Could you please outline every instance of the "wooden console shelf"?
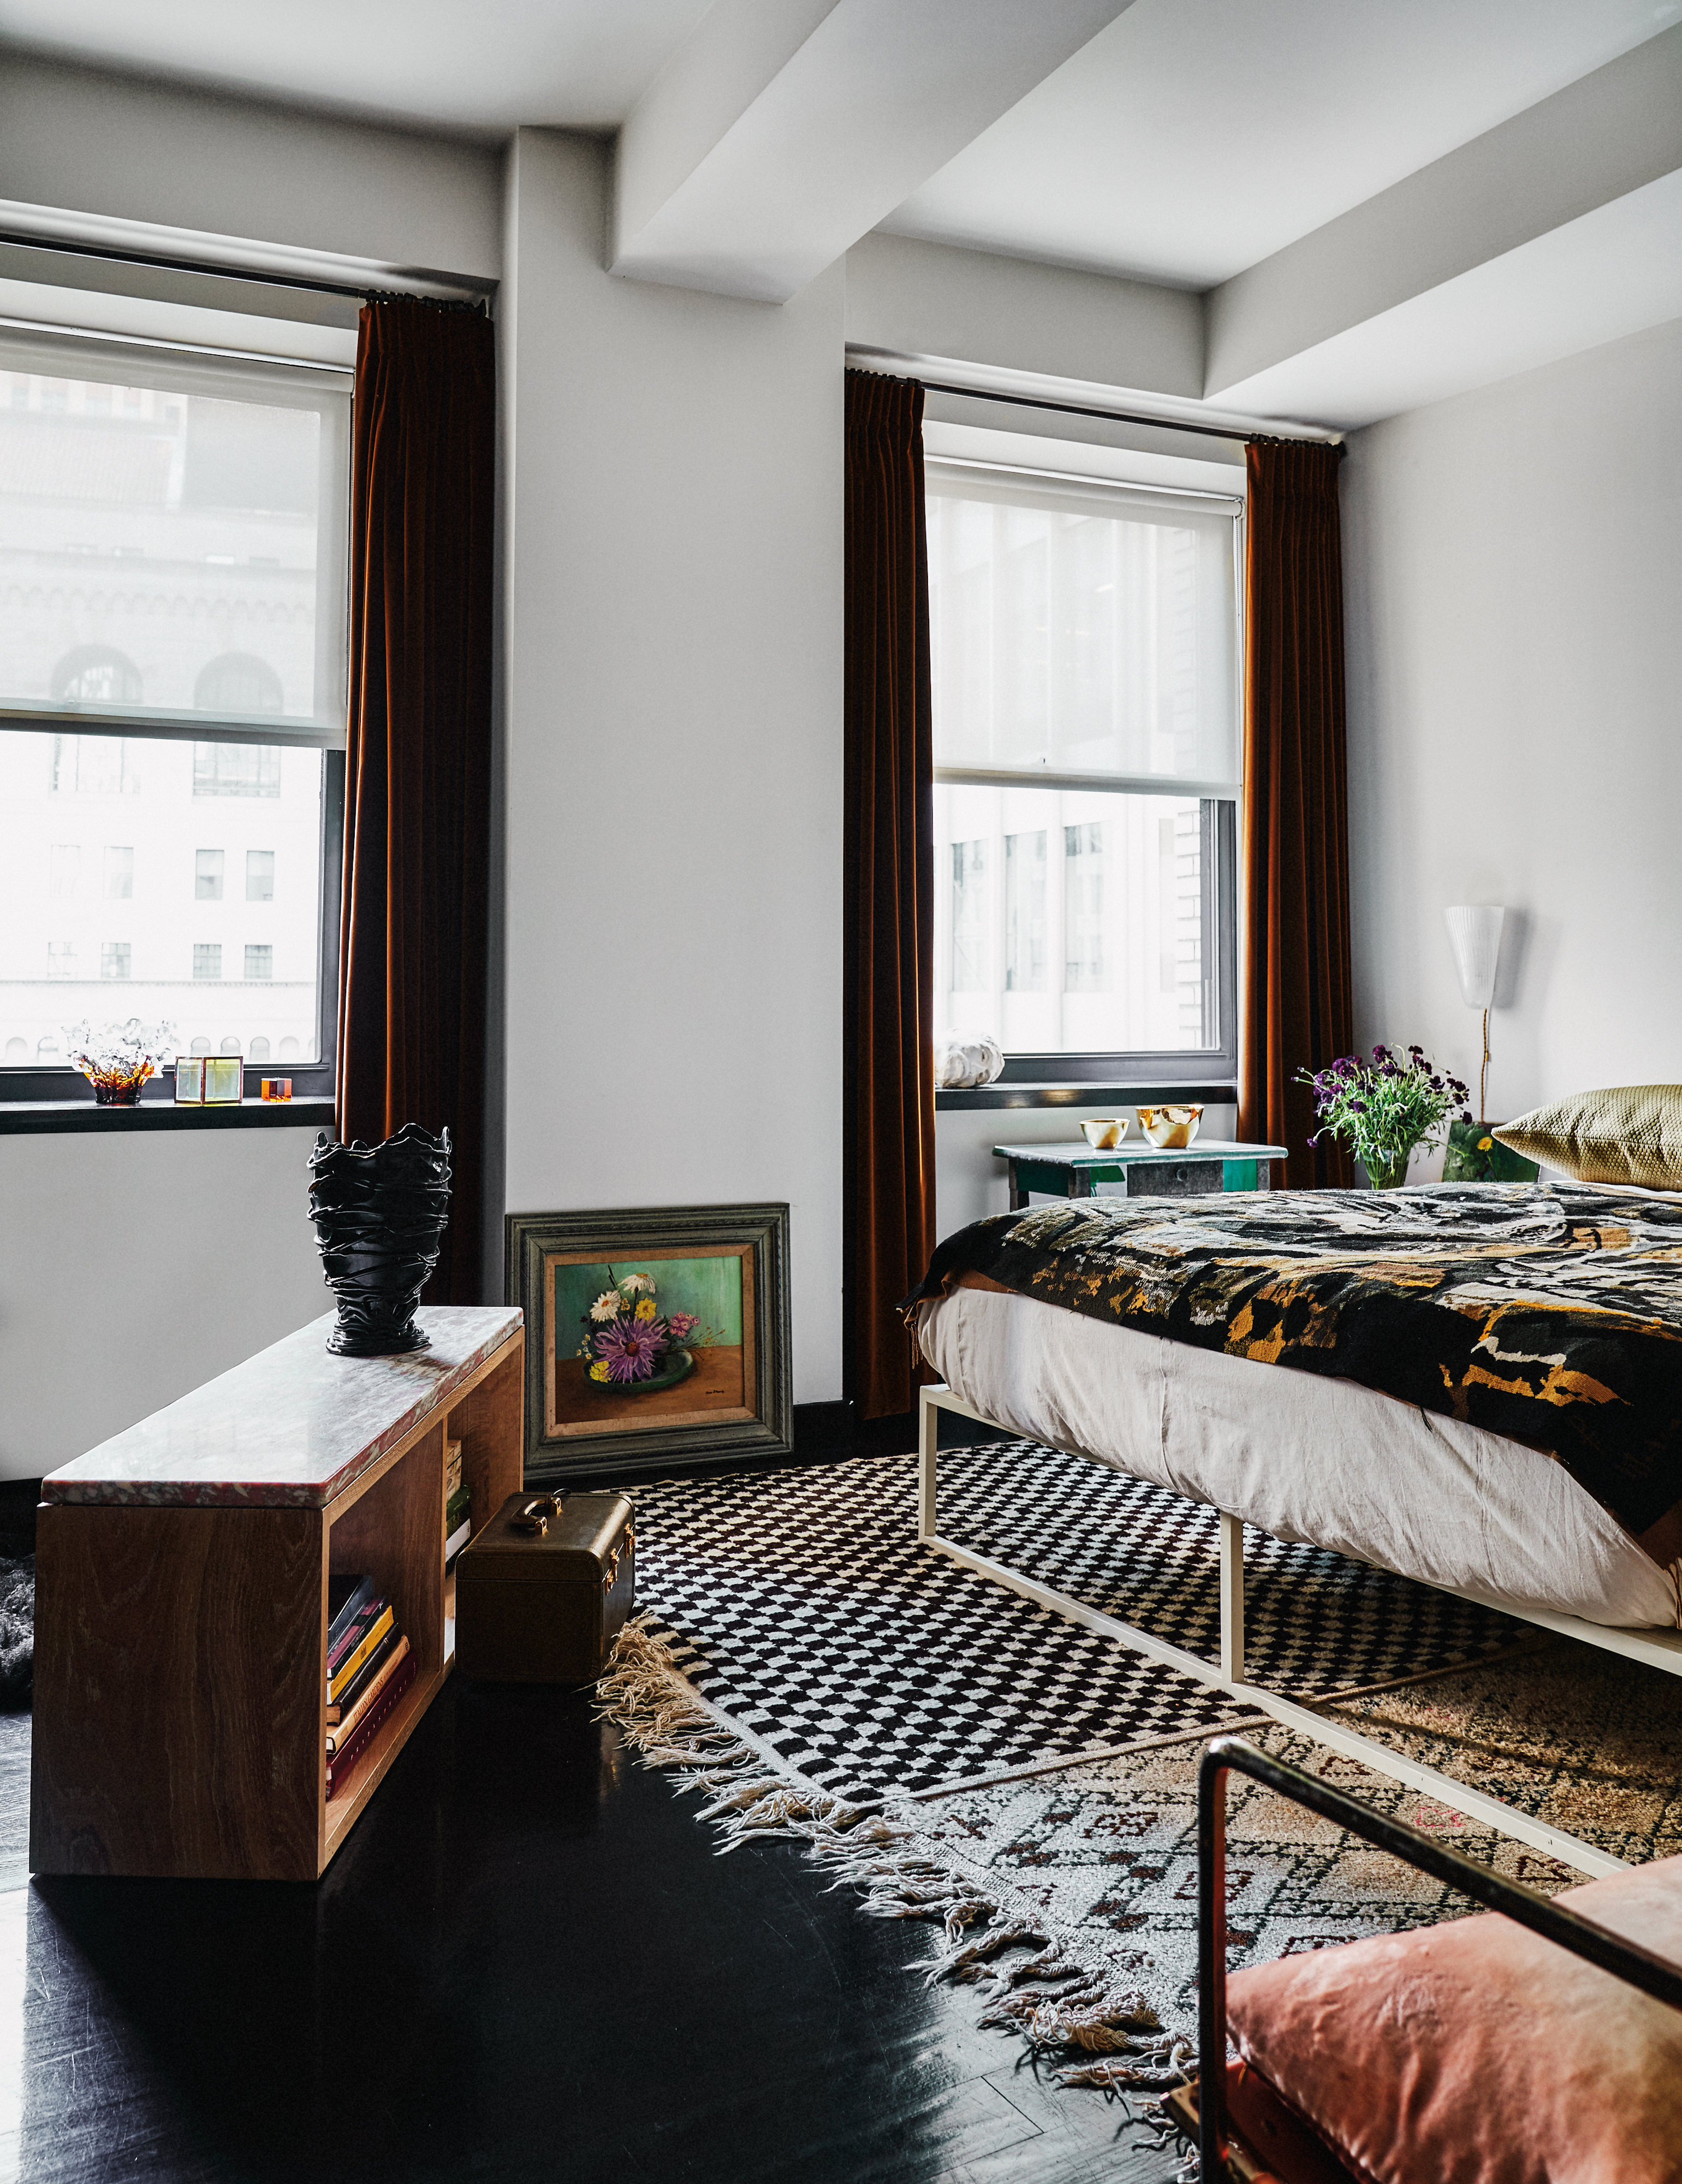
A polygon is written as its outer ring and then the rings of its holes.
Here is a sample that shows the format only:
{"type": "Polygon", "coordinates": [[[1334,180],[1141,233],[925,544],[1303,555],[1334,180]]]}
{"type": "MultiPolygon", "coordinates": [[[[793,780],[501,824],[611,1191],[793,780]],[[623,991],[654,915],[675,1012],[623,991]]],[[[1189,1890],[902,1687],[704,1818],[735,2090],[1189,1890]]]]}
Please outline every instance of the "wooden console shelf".
{"type": "Polygon", "coordinates": [[[47,1478],[39,1513],[30,1865],[35,1873],[314,1880],[324,1870],[453,1667],[453,1618],[443,1557],[444,1440],[459,1440],[476,1530],[522,1482],[524,1334],[518,1309],[442,1307],[420,1313],[432,1347],[395,1358],[341,1359],[325,1349],[331,1318],[322,1318],[47,1478]],[[391,1601],[418,1664],[414,1683],[330,1800],[325,1788],[326,1589],[331,1573],[370,1573],[391,1601]]]}

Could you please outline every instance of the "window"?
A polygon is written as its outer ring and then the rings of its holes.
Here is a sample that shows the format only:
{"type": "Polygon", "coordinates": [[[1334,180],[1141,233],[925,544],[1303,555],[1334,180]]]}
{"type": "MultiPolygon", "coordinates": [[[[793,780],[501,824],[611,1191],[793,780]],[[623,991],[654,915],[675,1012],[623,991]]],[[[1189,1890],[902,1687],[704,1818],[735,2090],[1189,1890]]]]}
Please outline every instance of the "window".
{"type": "Polygon", "coordinates": [[[1237,494],[1149,488],[935,454],[927,465],[936,787],[937,934],[936,1033],[990,1033],[1006,1050],[1006,1078],[1228,1082],[1235,1073],[1237,704],[1237,494]]]}
{"type": "Polygon", "coordinates": [[[141,761],[135,739],[105,736],[58,735],[53,738],[52,789],[55,794],[68,796],[138,794],[141,785],[141,761]]]}
{"type": "Polygon", "coordinates": [[[298,1091],[331,1089],[348,635],[349,372],[87,336],[36,333],[16,322],[0,328],[0,493],[6,512],[8,577],[0,595],[0,874],[12,879],[0,932],[0,1056],[19,1076],[0,1082],[0,1098],[85,1097],[62,1052],[66,1023],[133,1017],[172,1025],[180,1051],[287,1054],[298,1091]]]}
{"type": "Polygon", "coordinates": [[[279,797],[281,752],[276,748],[243,744],[194,743],[193,794],[202,796],[279,797]]]}

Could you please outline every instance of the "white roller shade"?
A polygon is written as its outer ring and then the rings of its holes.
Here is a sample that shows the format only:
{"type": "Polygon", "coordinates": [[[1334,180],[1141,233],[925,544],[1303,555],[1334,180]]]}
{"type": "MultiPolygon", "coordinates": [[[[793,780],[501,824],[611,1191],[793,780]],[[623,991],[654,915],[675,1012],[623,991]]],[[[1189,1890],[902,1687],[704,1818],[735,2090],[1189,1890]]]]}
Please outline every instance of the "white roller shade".
{"type": "Polygon", "coordinates": [[[1237,534],[1243,504],[1227,496],[1156,490],[932,458],[926,465],[936,765],[952,781],[1031,773],[1050,782],[1171,788],[1177,793],[1233,794],[1239,781],[1236,593],[1237,534]]]}

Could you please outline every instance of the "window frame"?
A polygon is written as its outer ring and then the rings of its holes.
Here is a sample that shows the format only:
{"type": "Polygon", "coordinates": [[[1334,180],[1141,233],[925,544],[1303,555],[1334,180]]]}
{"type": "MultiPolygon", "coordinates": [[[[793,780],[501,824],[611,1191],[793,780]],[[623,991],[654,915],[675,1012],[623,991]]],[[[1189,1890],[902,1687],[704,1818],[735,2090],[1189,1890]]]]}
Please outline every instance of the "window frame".
{"type": "MultiPolygon", "coordinates": [[[[1218,783],[1145,775],[1068,773],[1044,769],[937,764],[933,775],[936,785],[1033,788],[1200,802],[1204,930],[1214,937],[1204,964],[1205,1022],[1212,1017],[1217,1036],[1212,1045],[1177,1050],[1006,1050],[1001,1073],[986,1088],[937,1094],[938,1103],[1020,1105],[1027,1091],[1062,1095],[1088,1084],[1111,1094],[1230,1100],[1237,1095],[1239,1027],[1239,811],[1243,794],[1242,781],[1218,783]]],[[[1233,518],[1234,684],[1240,767],[1243,750],[1243,664],[1245,654],[1244,575],[1248,496],[1235,485],[1233,493],[1216,495],[1195,488],[1161,488],[1167,498],[1232,500],[1237,504],[1233,518]]],[[[932,496],[938,490],[929,468],[962,467],[1012,473],[1026,485],[1121,488],[1123,492],[1149,493],[1152,488],[1092,475],[933,454],[925,458],[925,490],[932,496]]]]}
{"type": "MultiPolygon", "coordinates": [[[[317,934],[317,1060],[312,1062],[243,1061],[242,1089],[245,1099],[259,1097],[263,1077],[287,1076],[296,1100],[336,1097],[340,919],[343,891],[348,721],[339,715],[336,695],[332,719],[308,721],[289,714],[218,715],[81,699],[12,702],[0,696],[0,730],[66,735],[256,745],[320,753],[322,760],[317,934]]],[[[25,331],[18,345],[60,356],[64,376],[73,376],[77,355],[109,366],[115,352],[161,367],[214,397],[218,365],[249,381],[255,364],[279,386],[331,379],[352,387],[354,374],[345,366],[307,358],[253,357],[109,332],[55,327],[25,331]]],[[[73,1064],[0,1063],[0,1114],[21,1106],[94,1105],[92,1084],[73,1064]]],[[[336,558],[337,584],[348,623],[349,494],[340,522],[321,526],[336,558]]],[[[172,1065],[160,1069],[142,1090],[142,1105],[174,1106],[172,1065]]],[[[342,418],[347,462],[354,421],[348,402],[342,418]]],[[[202,1111],[187,1106],[180,1113],[197,1117],[202,1111]]]]}

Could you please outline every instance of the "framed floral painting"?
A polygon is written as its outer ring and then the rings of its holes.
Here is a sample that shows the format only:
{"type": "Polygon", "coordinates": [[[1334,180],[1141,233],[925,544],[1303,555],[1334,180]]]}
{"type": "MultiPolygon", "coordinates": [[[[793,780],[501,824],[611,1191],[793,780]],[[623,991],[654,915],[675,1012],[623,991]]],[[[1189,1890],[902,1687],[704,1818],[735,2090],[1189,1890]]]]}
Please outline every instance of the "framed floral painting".
{"type": "Polygon", "coordinates": [[[505,1262],[507,1300],[523,1306],[526,1324],[526,1479],[532,1483],[588,1473],[632,1476],[747,1455],[786,1454],[791,1445],[792,1411],[788,1329],[788,1207],[783,1204],[508,1215],[505,1262]]]}

